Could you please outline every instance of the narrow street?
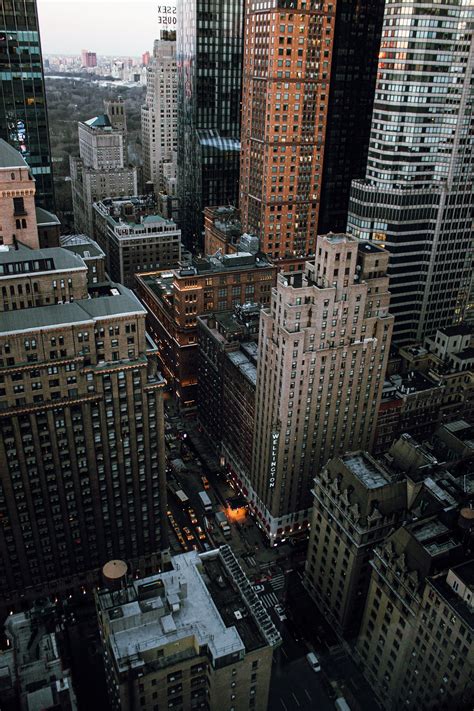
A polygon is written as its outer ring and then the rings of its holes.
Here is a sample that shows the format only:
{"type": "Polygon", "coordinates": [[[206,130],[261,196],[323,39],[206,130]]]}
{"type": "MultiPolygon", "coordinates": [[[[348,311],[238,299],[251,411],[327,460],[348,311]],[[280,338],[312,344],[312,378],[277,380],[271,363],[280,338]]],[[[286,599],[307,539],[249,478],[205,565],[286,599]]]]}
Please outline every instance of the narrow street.
{"type": "Polygon", "coordinates": [[[177,553],[195,547],[198,551],[228,543],[238,557],[243,569],[254,584],[254,588],[281,634],[283,643],[274,656],[269,703],[269,711],[309,711],[334,709],[334,700],[343,695],[353,711],[363,711],[368,708],[377,711],[379,707],[366,681],[323,615],[314,604],[303,586],[304,546],[286,544],[277,548],[269,548],[265,537],[251,516],[237,522],[230,522],[230,538],[225,536],[215,519],[215,512],[228,509],[228,500],[236,496],[212,450],[206,443],[195,419],[179,417],[172,403],[167,402],[168,476],[177,483],[189,500],[184,503],[168,490],[168,508],[172,551],[177,553]],[[209,487],[206,491],[213,505],[212,513],[205,512],[198,493],[205,489],[202,477],[206,478],[209,487]],[[315,672],[305,657],[310,651],[315,652],[321,664],[321,672],[315,672]],[[172,462],[177,459],[184,461],[185,468],[178,472],[172,462]],[[205,531],[206,537],[199,540],[199,531],[205,531]]]}

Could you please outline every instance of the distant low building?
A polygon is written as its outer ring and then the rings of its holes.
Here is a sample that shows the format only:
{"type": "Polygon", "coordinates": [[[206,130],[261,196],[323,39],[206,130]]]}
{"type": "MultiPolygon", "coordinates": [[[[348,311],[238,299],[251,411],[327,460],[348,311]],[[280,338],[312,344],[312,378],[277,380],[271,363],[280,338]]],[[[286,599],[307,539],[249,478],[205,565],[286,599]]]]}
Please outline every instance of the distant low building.
{"type": "Polygon", "coordinates": [[[103,645],[110,704],[113,711],[128,711],[132,708],[161,709],[233,709],[237,711],[267,711],[273,651],[281,644],[281,638],[230,548],[224,547],[200,555],[195,551],[173,557],[172,571],[136,580],[124,580],[120,590],[101,589],[96,592],[96,604],[103,645]]]}

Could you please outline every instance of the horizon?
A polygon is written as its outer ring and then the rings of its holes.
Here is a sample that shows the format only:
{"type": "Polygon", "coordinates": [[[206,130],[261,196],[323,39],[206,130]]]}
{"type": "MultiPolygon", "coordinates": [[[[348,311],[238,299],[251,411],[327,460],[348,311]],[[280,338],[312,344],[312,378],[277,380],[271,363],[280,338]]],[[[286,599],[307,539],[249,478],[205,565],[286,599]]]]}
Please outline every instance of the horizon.
{"type": "Polygon", "coordinates": [[[154,41],[158,36],[160,28],[158,12],[158,4],[149,0],[139,0],[132,4],[124,0],[63,0],[37,0],[42,50],[44,55],[52,55],[75,56],[80,55],[82,49],[86,49],[104,57],[115,56],[140,57],[145,51],[152,51],[154,41]],[[113,2],[113,12],[109,11],[113,2]],[[91,9],[86,9],[87,4],[91,9]]]}

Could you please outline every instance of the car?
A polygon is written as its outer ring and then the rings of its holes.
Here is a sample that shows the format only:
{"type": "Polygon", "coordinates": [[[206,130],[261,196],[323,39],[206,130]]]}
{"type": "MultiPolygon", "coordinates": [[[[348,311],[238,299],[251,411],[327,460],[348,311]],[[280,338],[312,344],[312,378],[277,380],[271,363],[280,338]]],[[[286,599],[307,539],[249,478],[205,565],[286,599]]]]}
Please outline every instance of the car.
{"type": "Polygon", "coordinates": [[[264,585],[260,584],[255,584],[254,586],[253,584],[253,589],[256,594],[258,594],[264,591],[264,585]]]}
{"type": "Polygon", "coordinates": [[[306,658],[309,664],[315,673],[316,672],[321,672],[321,668],[319,660],[317,656],[312,652],[311,652],[306,655],[306,658]]]}
{"type": "Polygon", "coordinates": [[[206,535],[202,528],[200,526],[196,526],[196,530],[199,540],[204,540],[206,539],[206,535]]]}
{"type": "Polygon", "coordinates": [[[284,608],[281,604],[277,604],[274,608],[275,612],[277,615],[280,621],[286,620],[287,618],[284,608]]]}
{"type": "Polygon", "coordinates": [[[201,480],[203,484],[205,490],[209,490],[210,488],[210,486],[209,481],[207,477],[203,475],[202,477],[201,475],[201,480]]]}
{"type": "Polygon", "coordinates": [[[195,512],[193,508],[189,507],[191,508],[188,508],[188,514],[193,525],[198,523],[198,520],[195,512]]]}
{"type": "Polygon", "coordinates": [[[193,541],[195,537],[194,536],[190,529],[187,527],[183,527],[183,531],[188,541],[193,541]]]}

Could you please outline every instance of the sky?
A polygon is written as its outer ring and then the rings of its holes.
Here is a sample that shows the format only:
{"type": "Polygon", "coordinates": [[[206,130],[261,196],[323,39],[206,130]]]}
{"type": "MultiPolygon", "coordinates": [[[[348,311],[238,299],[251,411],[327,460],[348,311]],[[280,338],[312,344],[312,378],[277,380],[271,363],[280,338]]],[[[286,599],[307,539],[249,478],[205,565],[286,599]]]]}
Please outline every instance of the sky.
{"type": "MultiPolygon", "coordinates": [[[[37,0],[40,25],[42,48],[44,54],[79,54],[83,48],[103,55],[140,56],[144,52],[153,48],[153,41],[158,35],[160,27],[158,20],[158,8],[163,4],[158,0],[37,0]]],[[[172,5],[170,1],[166,0],[166,5],[172,5]]]]}

